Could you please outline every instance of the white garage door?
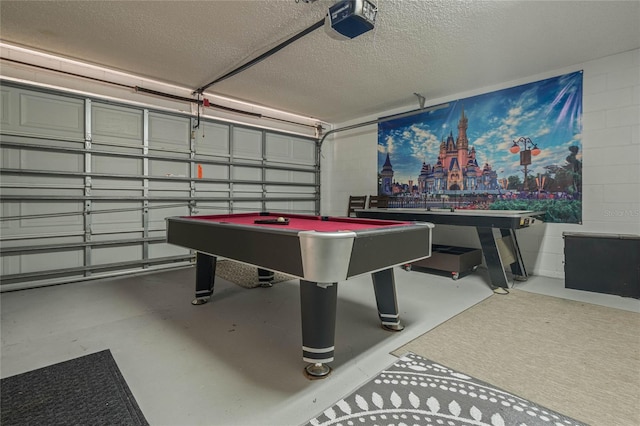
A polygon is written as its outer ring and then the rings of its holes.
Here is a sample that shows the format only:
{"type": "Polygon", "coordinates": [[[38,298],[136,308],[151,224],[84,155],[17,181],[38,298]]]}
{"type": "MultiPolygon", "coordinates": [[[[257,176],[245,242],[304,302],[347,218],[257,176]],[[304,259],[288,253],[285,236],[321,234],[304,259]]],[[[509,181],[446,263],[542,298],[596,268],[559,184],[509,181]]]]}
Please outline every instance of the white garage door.
{"type": "Polygon", "coordinates": [[[43,91],[32,87],[11,84],[2,86],[0,107],[1,127],[1,231],[1,291],[75,281],[98,277],[186,265],[194,259],[188,250],[165,244],[165,218],[170,216],[251,211],[272,211],[317,214],[319,209],[319,165],[315,140],[262,129],[204,120],[196,121],[193,117],[60,93],[43,91]]]}

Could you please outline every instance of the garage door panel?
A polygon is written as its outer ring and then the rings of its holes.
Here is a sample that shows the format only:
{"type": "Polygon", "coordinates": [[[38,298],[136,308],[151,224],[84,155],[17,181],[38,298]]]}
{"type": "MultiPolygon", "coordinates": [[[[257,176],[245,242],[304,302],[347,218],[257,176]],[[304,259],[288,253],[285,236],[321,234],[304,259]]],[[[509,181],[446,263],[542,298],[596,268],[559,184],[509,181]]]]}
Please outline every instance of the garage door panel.
{"type": "Polygon", "coordinates": [[[201,171],[201,178],[208,179],[229,179],[230,166],[223,165],[211,164],[199,163],[198,165],[201,171]]]}
{"type": "Polygon", "coordinates": [[[233,193],[240,196],[245,197],[251,196],[256,197],[262,197],[262,185],[238,184],[234,184],[233,189],[234,187],[233,193]]]}
{"type": "Polygon", "coordinates": [[[306,197],[304,198],[312,197],[315,193],[315,189],[311,187],[306,188],[269,185],[265,187],[266,191],[266,195],[268,198],[281,197],[288,197],[292,198],[301,197],[306,197]]]}
{"type": "Polygon", "coordinates": [[[195,214],[203,215],[218,214],[227,214],[231,212],[230,205],[231,203],[228,201],[200,201],[196,203],[195,214]]]}
{"type": "Polygon", "coordinates": [[[83,210],[83,203],[72,201],[40,202],[33,201],[19,203],[19,209],[18,213],[22,218],[19,223],[19,233],[24,234],[29,234],[34,233],[52,235],[62,232],[82,231],[83,227],[83,217],[81,213],[83,210]],[[67,213],[75,213],[70,215],[67,213]]]}
{"type": "Polygon", "coordinates": [[[186,181],[171,181],[151,180],[149,183],[149,187],[150,191],[153,191],[153,195],[157,195],[161,191],[186,191],[188,196],[190,189],[190,182],[186,181]]]}
{"type": "Polygon", "coordinates": [[[187,156],[190,146],[191,122],[189,118],[153,113],[149,113],[149,148],[153,150],[159,150],[170,151],[172,156],[187,156]]]}
{"type": "Polygon", "coordinates": [[[48,170],[46,171],[60,170],[78,172],[83,171],[84,163],[84,157],[79,154],[75,154],[52,152],[48,152],[45,156],[40,152],[29,150],[24,150],[20,156],[20,168],[26,170],[48,170]]]}
{"type": "Polygon", "coordinates": [[[316,142],[292,136],[266,133],[266,146],[265,159],[269,162],[276,162],[292,164],[309,165],[315,165],[316,147],[315,143],[316,142]]]}
{"type": "Polygon", "coordinates": [[[4,88],[0,88],[0,124],[6,129],[10,128],[12,124],[11,116],[12,118],[10,107],[11,97],[12,95],[10,91],[4,88]]]}
{"type": "Polygon", "coordinates": [[[122,157],[115,158],[108,156],[92,155],[91,162],[92,160],[92,172],[95,173],[116,174],[123,175],[142,175],[143,163],[142,159],[122,157]]]}
{"type": "Polygon", "coordinates": [[[141,216],[142,206],[142,202],[124,202],[94,201],[92,205],[92,209],[95,213],[92,214],[92,224],[94,232],[100,232],[111,231],[116,232],[121,231],[123,226],[133,229],[138,229],[142,224],[141,216]]]}
{"type": "Polygon", "coordinates": [[[17,94],[18,105],[14,105],[9,101],[9,108],[15,110],[17,106],[17,118],[12,127],[22,134],[45,136],[52,138],[61,138],[84,139],[84,100],[59,96],[52,94],[22,90],[17,94]]]}
{"type": "Polygon", "coordinates": [[[258,201],[244,202],[246,201],[234,201],[233,205],[234,209],[234,212],[251,212],[262,211],[262,203],[258,201]]]}
{"type": "Polygon", "coordinates": [[[120,246],[94,247],[92,250],[92,263],[96,265],[101,265],[118,262],[124,262],[142,258],[142,245],[140,244],[130,246],[120,246]]]}
{"type": "Polygon", "coordinates": [[[190,213],[189,209],[187,205],[171,207],[163,207],[174,203],[165,203],[155,202],[149,204],[149,219],[151,224],[161,224],[163,229],[165,225],[165,217],[182,216],[188,216],[190,213]]]}
{"type": "Polygon", "coordinates": [[[230,153],[229,148],[229,140],[230,130],[228,125],[225,125],[214,123],[201,122],[201,129],[196,132],[195,137],[195,150],[198,155],[220,155],[228,157],[230,153]]]}
{"type": "Polygon", "coordinates": [[[104,178],[100,177],[92,179],[92,195],[97,196],[108,196],[112,195],[117,196],[123,195],[136,196],[142,196],[143,184],[142,179],[122,179],[104,178]]]}
{"type": "Polygon", "coordinates": [[[73,177],[65,176],[47,175],[12,174],[8,175],[2,176],[2,183],[3,187],[8,188],[13,187],[22,188],[21,195],[26,195],[25,189],[36,188],[46,188],[50,187],[55,188],[67,188],[69,189],[84,188],[84,181],[82,177],[73,177]]]}
{"type": "Polygon", "coordinates": [[[92,105],[92,138],[94,143],[113,143],[134,146],[142,146],[143,134],[143,111],[138,109],[128,108],[113,105],[94,103],[92,105]]]}
{"type": "Polygon", "coordinates": [[[58,201],[62,203],[69,201],[70,200],[55,200],[56,197],[80,197],[83,195],[83,191],[82,187],[76,186],[66,187],[59,185],[36,184],[25,188],[24,184],[20,187],[12,187],[8,184],[2,191],[2,197],[12,198],[23,197],[26,199],[34,197],[45,201],[50,200],[51,203],[58,201]]]}
{"type": "Polygon", "coordinates": [[[115,241],[119,242],[121,241],[124,243],[131,245],[140,245],[143,243],[137,240],[143,239],[144,235],[141,228],[137,232],[129,230],[127,233],[127,228],[123,227],[118,229],[123,231],[121,232],[116,231],[101,233],[95,233],[92,237],[92,243],[97,243],[96,247],[104,244],[100,243],[108,242],[110,243],[115,241]]]}
{"type": "Polygon", "coordinates": [[[196,193],[200,193],[221,192],[225,192],[228,194],[230,191],[230,183],[208,183],[196,181],[195,185],[196,193]]]}
{"type": "Polygon", "coordinates": [[[186,177],[190,176],[190,164],[185,162],[171,161],[154,160],[149,162],[149,172],[150,176],[165,176],[186,177]]]}
{"type": "Polygon", "coordinates": [[[262,132],[243,128],[234,128],[233,132],[232,153],[234,157],[241,158],[255,158],[262,159],[262,132]]]}
{"type": "Polygon", "coordinates": [[[190,197],[190,191],[187,187],[183,190],[171,189],[159,190],[155,190],[150,192],[150,196],[156,198],[158,197],[167,198],[167,202],[174,202],[170,199],[174,198],[178,198],[182,200],[188,200],[190,197]]]}
{"type": "Polygon", "coordinates": [[[262,169],[255,167],[246,167],[234,166],[232,169],[232,180],[245,180],[262,181],[262,169]]]}
{"type": "Polygon", "coordinates": [[[304,172],[302,171],[293,171],[281,170],[267,169],[265,173],[266,177],[266,181],[273,182],[284,182],[299,183],[303,183],[314,184],[316,176],[315,171],[304,172]]]}
{"type": "Polygon", "coordinates": [[[187,256],[191,252],[187,249],[170,244],[162,243],[164,244],[149,244],[149,258],[151,259],[169,256],[177,256],[182,255],[187,256]]]}
{"type": "MultiPolygon", "coordinates": [[[[12,274],[27,273],[44,271],[68,268],[81,267],[84,261],[84,252],[81,250],[73,251],[55,251],[47,253],[39,253],[23,254],[15,256],[5,256],[12,268],[12,274]],[[14,257],[13,261],[9,259],[14,257]]],[[[3,271],[4,275],[8,271],[3,271]]]]}
{"type": "Polygon", "coordinates": [[[266,201],[265,204],[267,211],[272,211],[295,212],[307,214],[315,214],[316,209],[315,202],[311,201],[266,201]]]}

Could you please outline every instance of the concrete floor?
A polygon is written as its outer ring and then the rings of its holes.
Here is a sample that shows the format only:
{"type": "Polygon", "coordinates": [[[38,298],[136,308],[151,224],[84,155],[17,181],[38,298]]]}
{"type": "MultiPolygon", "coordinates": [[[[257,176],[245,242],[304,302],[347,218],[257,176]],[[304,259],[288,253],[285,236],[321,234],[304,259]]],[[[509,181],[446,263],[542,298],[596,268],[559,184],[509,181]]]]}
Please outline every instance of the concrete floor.
{"type": "MultiPolygon", "coordinates": [[[[110,349],[145,416],[151,425],[295,425],[303,423],[361,385],[396,360],[390,352],[491,295],[484,269],[457,281],[447,277],[397,269],[395,273],[401,318],[406,328],[400,333],[386,332],[379,325],[370,276],[362,276],[339,284],[334,372],[324,380],[309,381],[303,376],[298,281],[279,283],[270,288],[244,289],[221,279],[217,280],[213,300],[202,306],[191,306],[194,288],[194,268],[176,270],[6,293],[1,294],[1,376],[6,377],[101,350],[110,349]]],[[[532,276],[526,283],[516,283],[516,288],[544,294],[640,312],[640,300],[566,289],[562,280],[532,276]]]]}

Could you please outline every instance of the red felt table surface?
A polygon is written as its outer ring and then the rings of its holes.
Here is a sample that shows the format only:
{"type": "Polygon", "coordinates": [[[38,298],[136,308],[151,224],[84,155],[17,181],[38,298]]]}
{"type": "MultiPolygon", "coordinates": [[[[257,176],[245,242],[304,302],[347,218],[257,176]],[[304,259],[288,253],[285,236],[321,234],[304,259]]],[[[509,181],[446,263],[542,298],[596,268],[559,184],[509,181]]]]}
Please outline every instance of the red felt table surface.
{"type": "Polygon", "coordinates": [[[330,217],[329,220],[322,220],[322,216],[313,216],[279,213],[271,213],[268,215],[262,215],[258,213],[242,213],[240,214],[202,216],[191,216],[190,219],[242,225],[249,225],[259,227],[281,228],[286,229],[303,231],[304,230],[311,230],[323,232],[352,231],[409,225],[412,222],[393,221],[336,217],[330,217]],[[255,224],[255,220],[274,220],[280,217],[290,220],[288,224],[267,223],[255,224]]]}

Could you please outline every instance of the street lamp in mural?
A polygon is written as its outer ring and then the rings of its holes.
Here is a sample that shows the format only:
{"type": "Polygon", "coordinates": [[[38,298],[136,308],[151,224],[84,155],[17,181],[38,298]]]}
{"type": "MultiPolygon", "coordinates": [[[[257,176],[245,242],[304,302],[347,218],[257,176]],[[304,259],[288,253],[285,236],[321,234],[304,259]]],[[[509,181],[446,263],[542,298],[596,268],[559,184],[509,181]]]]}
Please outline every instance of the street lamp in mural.
{"type": "Polygon", "coordinates": [[[530,138],[522,137],[518,139],[513,141],[513,145],[510,147],[509,151],[513,154],[520,153],[520,165],[523,166],[524,176],[523,190],[526,191],[528,188],[528,167],[531,163],[531,157],[539,155],[541,151],[537,146],[530,138]]]}

